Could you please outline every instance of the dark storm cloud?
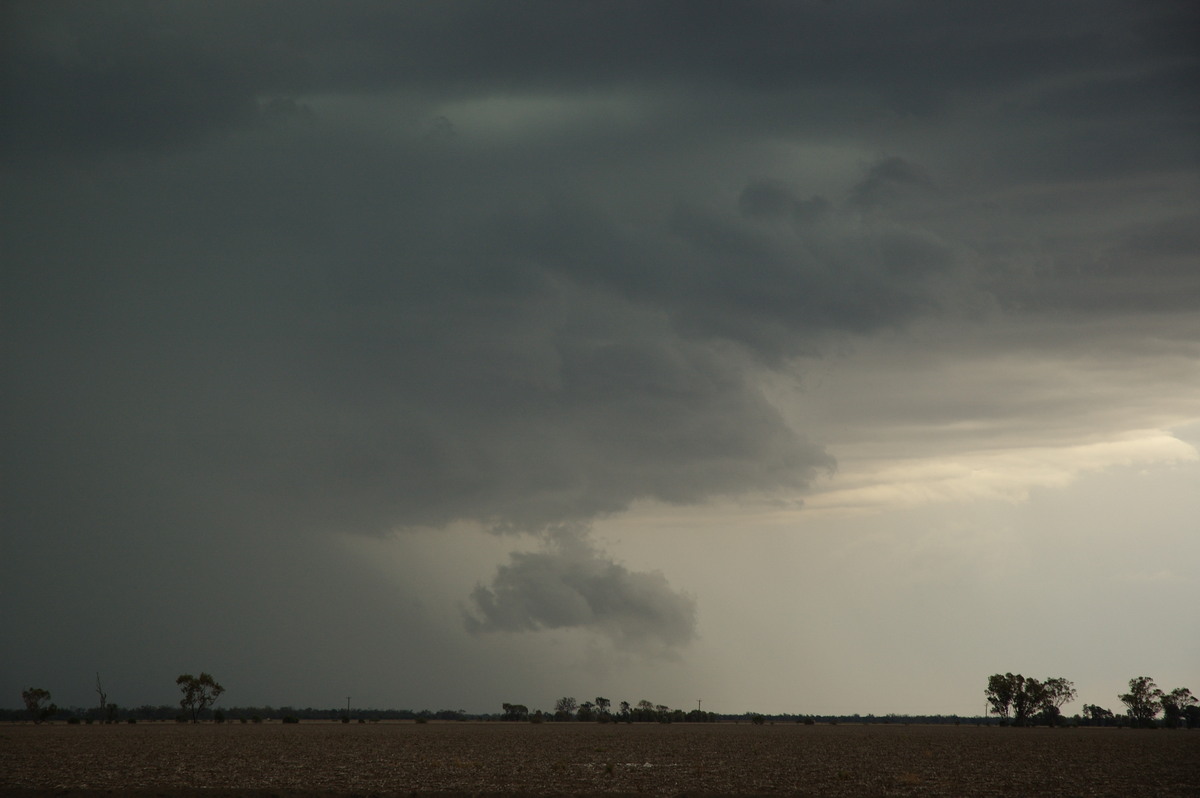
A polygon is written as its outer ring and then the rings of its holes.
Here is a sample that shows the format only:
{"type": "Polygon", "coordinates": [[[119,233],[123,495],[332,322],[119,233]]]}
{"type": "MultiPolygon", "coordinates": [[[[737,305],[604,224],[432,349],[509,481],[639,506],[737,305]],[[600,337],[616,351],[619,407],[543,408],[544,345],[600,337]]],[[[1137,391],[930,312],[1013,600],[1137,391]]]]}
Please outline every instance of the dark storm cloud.
{"type": "MultiPolygon", "coordinates": [[[[527,527],[615,512],[639,497],[690,503],[710,495],[801,486],[831,459],[791,431],[750,383],[739,357],[678,334],[659,309],[565,280],[555,256],[497,236],[489,213],[467,196],[441,194],[426,184],[468,180],[427,166],[344,157],[337,170],[308,166],[330,156],[323,150],[281,158],[253,147],[162,172],[113,172],[102,190],[50,189],[42,201],[73,217],[74,235],[62,238],[56,230],[9,229],[23,245],[23,268],[12,276],[24,303],[7,322],[21,344],[23,380],[10,396],[15,418],[39,419],[22,429],[48,433],[68,451],[82,437],[142,469],[159,498],[199,485],[255,516],[274,512],[279,523],[378,532],[400,525],[441,524],[460,519],[527,527]],[[208,171],[222,161],[216,186],[208,171]]],[[[592,255],[606,243],[558,231],[559,246],[592,255]]],[[[26,212],[47,218],[50,207],[27,207],[26,212]]],[[[429,145],[414,138],[410,158],[429,145]]]]}
{"type": "MultiPolygon", "coordinates": [[[[1046,78],[1103,68],[1126,87],[1142,80],[1149,65],[1166,75],[1153,79],[1160,91],[1121,94],[1135,108],[1172,101],[1193,84],[1195,13],[1186,3],[1007,3],[1002,6],[934,2],[914,8],[888,3],[682,3],[596,4],[458,2],[441,4],[364,2],[338,5],[298,2],[161,4],[159,3],[8,3],[4,103],[10,147],[84,149],[154,146],[204,131],[249,123],[256,98],[317,93],[406,91],[421,97],[465,97],[514,92],[572,92],[618,86],[667,87],[676,99],[738,104],[760,125],[797,129],[827,118],[846,120],[847,104],[902,114],[936,114],[964,92],[992,92],[1046,78]]],[[[1078,88],[1068,95],[1068,105],[1092,110],[1100,101],[1078,88]]]]}
{"type": "MultiPolygon", "coordinates": [[[[1197,63],[1185,34],[1196,18],[1187,4],[751,4],[239,3],[5,3],[2,108],[5,375],[3,406],[5,535],[34,540],[137,540],[339,531],[370,533],[463,521],[525,532],[592,521],[643,500],[693,504],[715,497],[802,490],[834,458],[787,424],[758,388],[757,372],[822,349],[829,337],[894,329],[928,314],[968,314],[991,300],[1002,308],[1155,309],[1196,296],[1190,208],[1156,209],[1098,234],[1070,213],[1133,200],[1120,181],[1152,171],[1185,185],[1196,160],[1188,78],[1197,63]],[[825,182],[813,188],[762,162],[767,147],[793,147],[825,182]],[[1163,281],[1128,290],[1148,257],[1163,281]],[[1075,189],[1041,182],[1065,178],[1093,181],[1075,189]]],[[[631,573],[577,540],[515,557],[474,600],[479,629],[594,627],[630,644],[658,623],[671,643],[691,637],[691,604],[656,575],[631,573]],[[538,582],[544,576],[571,598],[556,616],[538,582]]]]}
{"type": "Polygon", "coordinates": [[[880,161],[871,167],[866,177],[851,190],[851,204],[868,209],[901,202],[915,194],[934,191],[936,187],[930,179],[919,166],[901,158],[893,156],[880,161]]]}

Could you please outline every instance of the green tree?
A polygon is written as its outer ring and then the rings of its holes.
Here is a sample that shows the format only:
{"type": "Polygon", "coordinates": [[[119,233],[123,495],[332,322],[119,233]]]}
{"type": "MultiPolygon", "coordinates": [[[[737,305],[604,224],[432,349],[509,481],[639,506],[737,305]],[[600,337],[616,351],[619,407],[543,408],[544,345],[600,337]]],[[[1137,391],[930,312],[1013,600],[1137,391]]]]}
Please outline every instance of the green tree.
{"type": "Polygon", "coordinates": [[[1119,698],[1127,707],[1134,726],[1153,727],[1155,718],[1161,710],[1161,700],[1164,694],[1150,677],[1140,676],[1129,680],[1129,693],[1120,695],[1119,698]]]}
{"type": "Polygon", "coordinates": [[[44,689],[31,687],[21,692],[26,709],[34,723],[40,723],[57,712],[57,706],[50,702],[51,693],[44,689]]]}
{"type": "Polygon", "coordinates": [[[1162,695],[1160,701],[1164,715],[1164,723],[1169,728],[1177,728],[1183,725],[1184,720],[1189,714],[1188,710],[1200,704],[1188,688],[1176,688],[1171,691],[1162,695]]]}
{"type": "Polygon", "coordinates": [[[176,681],[183,695],[179,703],[183,709],[190,711],[193,723],[198,723],[199,714],[214,704],[225,690],[209,673],[201,672],[198,678],[188,674],[181,674],[176,681]]]}

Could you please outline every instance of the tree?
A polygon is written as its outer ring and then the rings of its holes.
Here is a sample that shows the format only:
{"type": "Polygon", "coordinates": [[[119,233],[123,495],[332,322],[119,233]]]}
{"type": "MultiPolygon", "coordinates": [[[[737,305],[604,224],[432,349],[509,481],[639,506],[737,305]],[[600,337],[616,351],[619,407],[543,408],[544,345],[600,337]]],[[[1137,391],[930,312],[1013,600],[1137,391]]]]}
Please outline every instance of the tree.
{"type": "Polygon", "coordinates": [[[1129,682],[1130,692],[1118,697],[1127,707],[1134,726],[1153,727],[1155,718],[1161,710],[1161,700],[1164,694],[1156,685],[1150,677],[1141,676],[1133,678],[1129,682]]]}
{"type": "Polygon", "coordinates": [[[1016,688],[1013,697],[1014,726],[1026,726],[1030,718],[1036,714],[1044,706],[1046,694],[1045,686],[1038,680],[1034,678],[1027,678],[1017,673],[1016,678],[1016,688]]]}
{"type": "Polygon", "coordinates": [[[628,720],[630,715],[631,709],[631,704],[627,701],[621,701],[619,707],[620,705],[620,715],[622,719],[628,720]]]}
{"type": "Polygon", "coordinates": [[[610,709],[611,703],[609,699],[602,697],[597,697],[595,700],[595,705],[598,718],[603,722],[607,721],[610,717],[610,709]]]}
{"type": "Polygon", "coordinates": [[[555,706],[555,718],[558,720],[570,720],[578,708],[578,704],[575,697],[563,697],[557,700],[555,706]]]}
{"type": "Polygon", "coordinates": [[[57,706],[49,702],[51,698],[51,693],[44,689],[31,687],[21,692],[26,709],[35,723],[39,723],[57,712],[57,706]]]}
{"type": "Polygon", "coordinates": [[[985,691],[985,695],[993,713],[1006,720],[1009,716],[1015,690],[1015,678],[1012,673],[994,674],[988,677],[988,685],[985,691]]]}
{"type": "Polygon", "coordinates": [[[1085,704],[1083,708],[1083,718],[1089,722],[1098,725],[1107,725],[1108,721],[1113,719],[1114,715],[1111,710],[1106,709],[1097,705],[1085,704]]]}
{"type": "Polygon", "coordinates": [[[96,691],[100,697],[99,708],[99,719],[105,723],[111,723],[115,722],[116,705],[108,703],[107,698],[107,693],[102,686],[101,680],[98,672],[96,675],[96,691]]]}
{"type": "Polygon", "coordinates": [[[985,694],[994,714],[1007,720],[1011,708],[1014,725],[1026,726],[1032,718],[1039,716],[1052,726],[1060,714],[1060,707],[1075,698],[1076,692],[1071,681],[1060,677],[1051,677],[1044,682],[1018,674],[1007,673],[990,675],[985,694]]]}
{"type": "Polygon", "coordinates": [[[181,674],[176,681],[183,694],[180,704],[183,709],[191,711],[192,723],[198,723],[198,715],[215,703],[225,689],[208,673],[202,672],[199,677],[195,677],[190,674],[181,674]]]}
{"type": "Polygon", "coordinates": [[[593,710],[596,706],[591,702],[583,702],[579,707],[575,717],[582,722],[587,722],[594,719],[593,710]]]}
{"type": "Polygon", "coordinates": [[[1161,696],[1160,701],[1163,710],[1165,725],[1169,728],[1177,728],[1183,725],[1184,718],[1189,715],[1188,710],[1196,707],[1199,703],[1188,688],[1175,688],[1170,693],[1166,693],[1161,696]]]}
{"type": "Polygon", "coordinates": [[[1058,677],[1050,677],[1043,684],[1044,692],[1041,715],[1047,725],[1054,726],[1061,715],[1061,707],[1075,699],[1077,693],[1072,682],[1064,678],[1058,677]]]}
{"type": "Polygon", "coordinates": [[[528,719],[529,713],[527,706],[520,704],[515,704],[503,703],[502,707],[504,714],[502,719],[508,721],[523,721],[528,719]]]}

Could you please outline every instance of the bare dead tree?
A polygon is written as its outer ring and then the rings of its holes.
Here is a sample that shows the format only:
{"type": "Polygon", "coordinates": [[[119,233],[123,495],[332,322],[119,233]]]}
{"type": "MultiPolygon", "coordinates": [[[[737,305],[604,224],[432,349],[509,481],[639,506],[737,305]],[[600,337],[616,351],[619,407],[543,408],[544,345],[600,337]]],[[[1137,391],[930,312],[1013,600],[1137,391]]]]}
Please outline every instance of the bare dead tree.
{"type": "Polygon", "coordinates": [[[107,700],[107,694],[102,686],[100,677],[97,671],[96,678],[96,691],[100,698],[100,704],[99,721],[104,722],[106,718],[106,710],[108,705],[107,700]]]}

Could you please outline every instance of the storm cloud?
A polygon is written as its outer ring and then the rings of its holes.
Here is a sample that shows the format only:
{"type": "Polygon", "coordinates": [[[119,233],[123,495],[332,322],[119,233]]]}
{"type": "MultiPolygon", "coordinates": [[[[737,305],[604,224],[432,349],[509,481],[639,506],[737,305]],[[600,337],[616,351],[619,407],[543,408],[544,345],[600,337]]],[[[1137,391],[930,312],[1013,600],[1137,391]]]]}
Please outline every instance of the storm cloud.
{"type": "Polygon", "coordinates": [[[378,538],[470,527],[509,535],[514,551],[465,597],[467,626],[478,634],[592,630],[621,649],[663,652],[698,640],[699,603],[689,585],[672,585],[670,570],[629,566],[593,538],[595,525],[638,508],[764,499],[795,507],[846,456],[829,441],[834,430],[856,445],[856,407],[876,444],[932,416],[972,425],[1019,418],[1036,389],[981,397],[961,386],[915,391],[904,380],[927,373],[905,331],[936,324],[963,343],[955,363],[993,355],[988,324],[1037,331],[1037,346],[1076,353],[1081,330],[1150,315],[1185,350],[1199,300],[1195,11],[1185,3],[1113,1],[1057,4],[727,3],[37,3],[5,3],[0,101],[5,390],[0,398],[5,548],[27,561],[64,547],[120,551],[234,540],[266,563],[282,549],[345,533],[378,538]],[[821,363],[900,339],[869,399],[850,395],[823,425],[781,402],[780,383],[801,397],[821,363]],[[880,434],[865,416],[895,423],[880,434]]]}

